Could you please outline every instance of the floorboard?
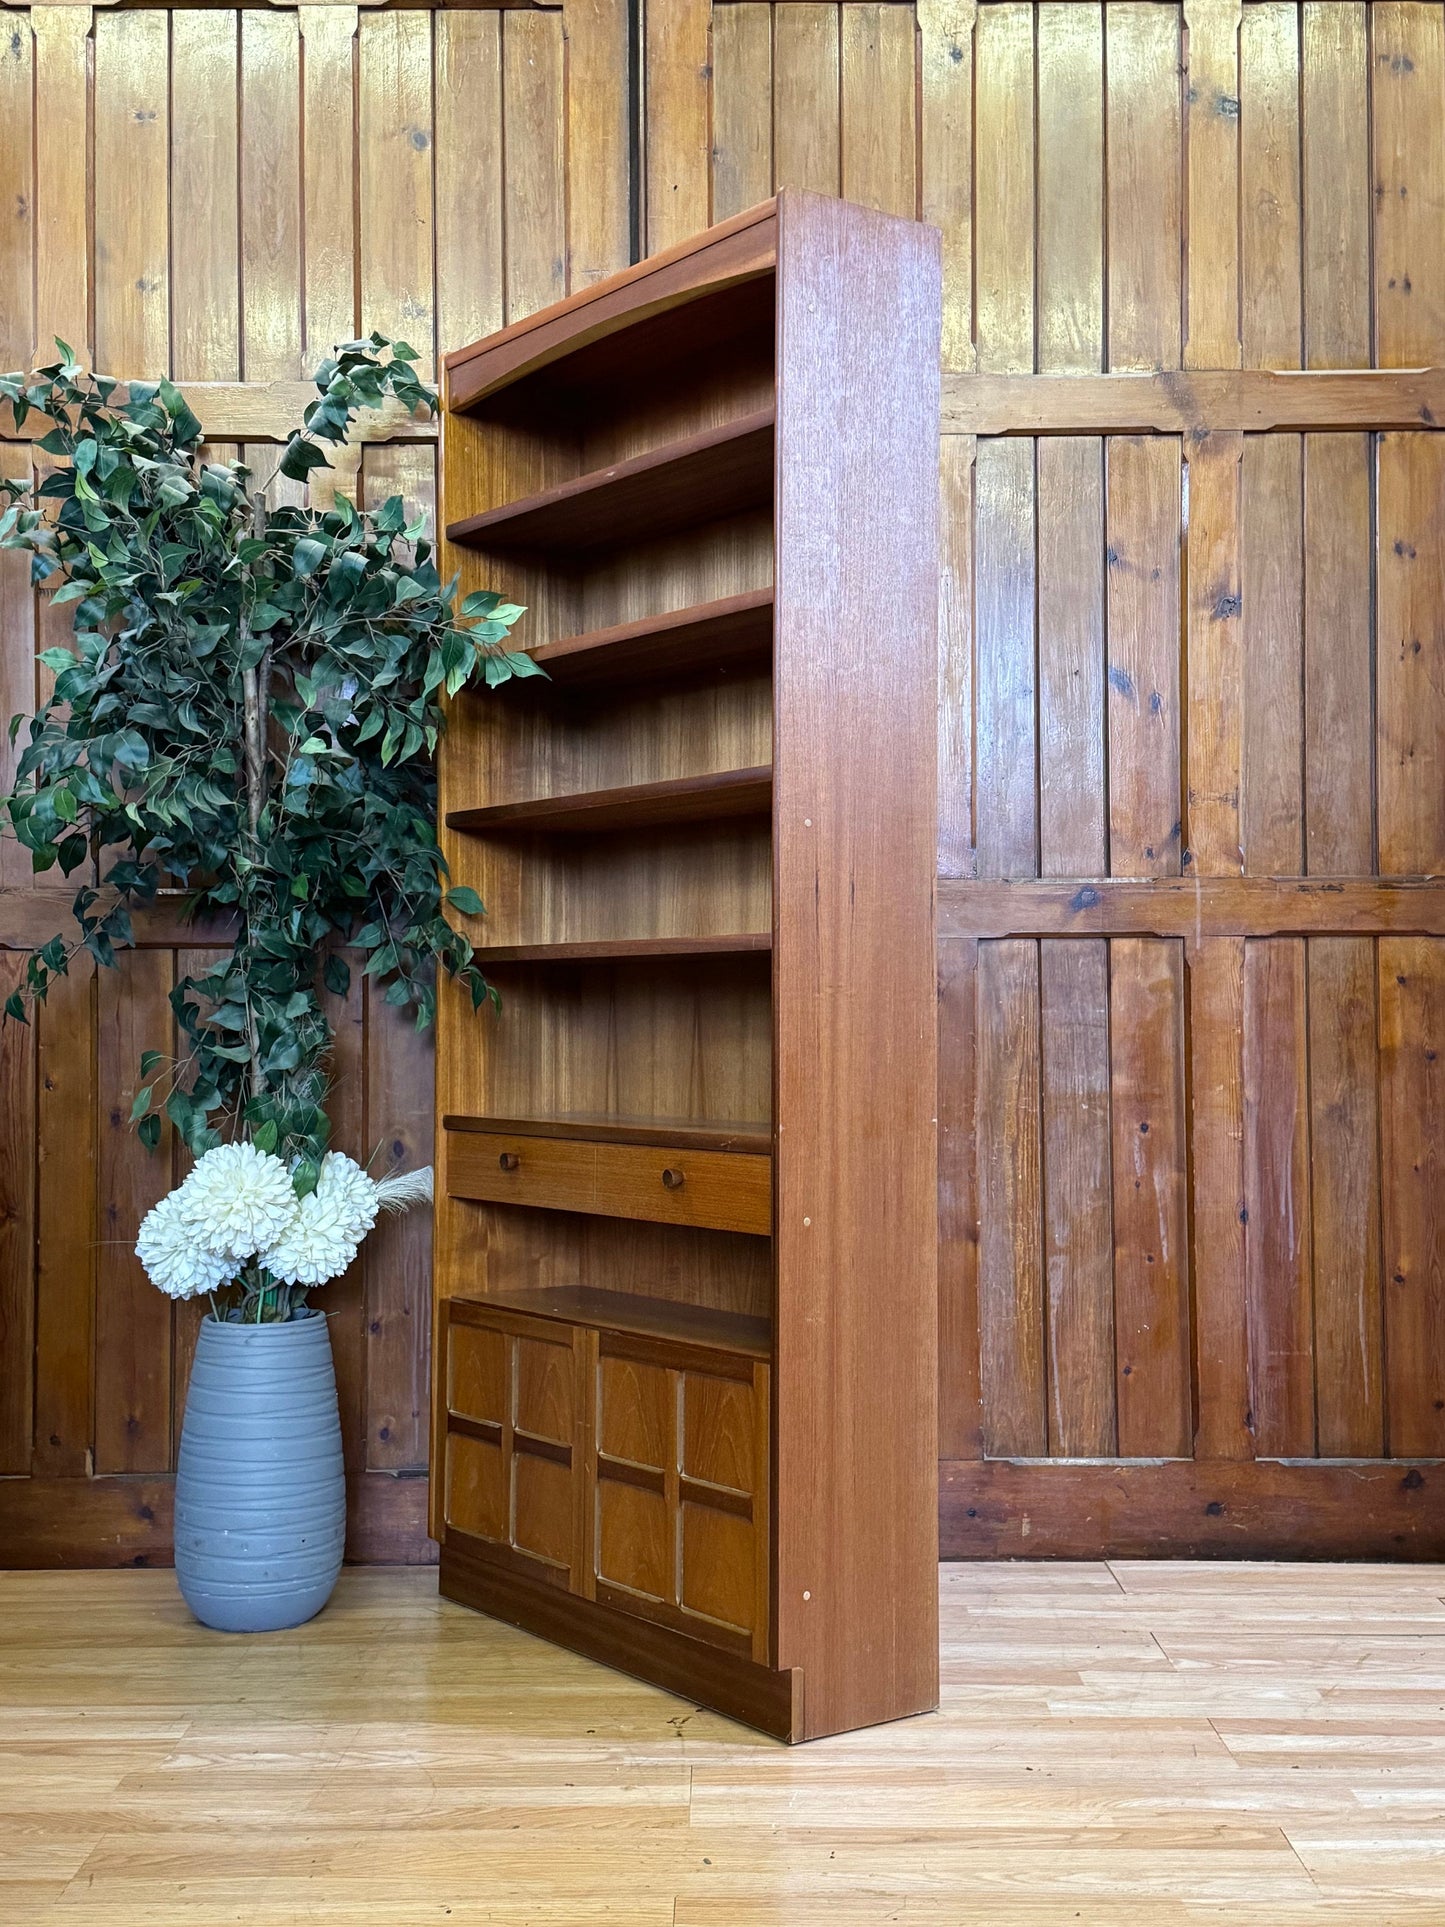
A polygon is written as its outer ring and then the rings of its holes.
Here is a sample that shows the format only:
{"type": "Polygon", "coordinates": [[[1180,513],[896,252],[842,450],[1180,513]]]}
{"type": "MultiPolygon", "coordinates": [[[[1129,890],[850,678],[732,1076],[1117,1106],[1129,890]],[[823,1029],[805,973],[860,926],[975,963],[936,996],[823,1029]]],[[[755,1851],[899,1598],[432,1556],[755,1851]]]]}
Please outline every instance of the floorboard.
{"type": "Polygon", "coordinates": [[[1445,1567],[1112,1564],[954,1565],[941,1569],[944,1703],[941,1714],[790,1751],[710,1714],[438,1600],[431,1570],[348,1569],[328,1611],[299,1632],[248,1639],[211,1634],[191,1622],[167,1572],[0,1573],[0,1922],[35,1927],[102,1921],[109,1927],[283,1927],[302,1922],[338,1927],[583,1927],[868,1927],[894,1921],[932,1927],[1438,1927],[1445,1918],[1445,1567]]]}

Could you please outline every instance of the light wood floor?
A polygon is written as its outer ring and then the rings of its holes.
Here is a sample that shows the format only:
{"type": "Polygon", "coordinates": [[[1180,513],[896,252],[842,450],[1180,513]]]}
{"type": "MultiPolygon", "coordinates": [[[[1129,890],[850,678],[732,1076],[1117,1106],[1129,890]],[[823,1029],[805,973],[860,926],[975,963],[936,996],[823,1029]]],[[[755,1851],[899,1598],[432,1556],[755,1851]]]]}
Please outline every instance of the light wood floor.
{"type": "Polygon", "coordinates": [[[943,1569],[943,1713],[794,1751],[437,1600],[431,1572],[349,1571],[328,1611],[300,1632],[247,1640],[210,1634],[190,1622],[167,1573],[0,1574],[0,1922],[9,1927],[93,1921],[112,1927],[356,1923],[379,1927],[624,1923],[634,1927],[856,1927],[896,1921],[936,1927],[1119,1927],[1445,1924],[1445,1568],[1116,1565],[959,1565],[943,1569]]]}

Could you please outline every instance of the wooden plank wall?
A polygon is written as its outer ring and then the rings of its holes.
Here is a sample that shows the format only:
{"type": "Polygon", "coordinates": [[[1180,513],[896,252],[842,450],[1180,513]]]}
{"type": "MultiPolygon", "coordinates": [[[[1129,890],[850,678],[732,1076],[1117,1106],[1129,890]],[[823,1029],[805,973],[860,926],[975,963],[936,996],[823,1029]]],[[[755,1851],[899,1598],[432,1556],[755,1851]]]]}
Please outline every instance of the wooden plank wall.
{"type": "Polygon", "coordinates": [[[1312,379],[1307,371],[1436,368],[1445,360],[1445,13],[1421,0],[917,0],[917,5],[673,0],[652,10],[645,42],[647,242],[658,247],[792,182],[938,222],[945,238],[940,880],[943,1543],[952,1555],[1208,1552],[1438,1557],[1445,1544],[1445,1114],[1445,902],[1427,879],[1445,870],[1445,447],[1439,375],[1312,379]]]}
{"type": "MultiPolygon", "coordinates": [[[[411,339],[426,362],[629,260],[626,0],[566,0],[565,6],[374,10],[331,4],[234,10],[45,4],[5,11],[0,49],[0,366],[23,366],[58,333],[103,370],[209,384],[201,415],[220,447],[244,446],[258,476],[270,474],[296,395],[273,388],[303,378],[333,341],[372,326],[411,339]]],[[[172,1470],[197,1312],[154,1293],[131,1255],[138,1216],[177,1175],[173,1146],[149,1158],[127,1124],[139,1050],[169,1040],[171,984],[209,959],[158,917],[118,972],[74,975],[29,1029],[7,1026],[0,1043],[0,1563],[139,1562],[167,1557],[172,1470]]],[[[353,1557],[425,1559],[429,1227],[420,1217],[378,1230],[351,1275],[327,1288],[351,1481],[353,1557]]],[[[337,1142],[356,1155],[425,1162],[432,1117],[430,1045],[358,988],[337,1015],[337,1142]]],[[[5,717],[33,705],[42,628],[24,573],[11,557],[0,569],[0,705],[5,717]]],[[[370,444],[329,482],[434,506],[435,434],[370,444]]],[[[56,915],[12,845],[0,852],[0,987],[11,987],[24,945],[56,915]]],[[[0,442],[7,474],[29,470],[30,446],[0,442]]]]}
{"type": "MultiPolygon", "coordinates": [[[[1441,378],[1386,372],[1445,364],[1445,15],[1418,0],[654,0],[638,9],[640,143],[628,175],[627,0],[566,0],[562,10],[390,11],[11,9],[0,57],[0,360],[13,364],[56,329],[100,356],[226,384],[212,432],[254,438],[278,410],[263,391],[359,320],[449,346],[628,258],[630,186],[649,251],[796,183],[938,223],[946,252],[939,799],[944,1545],[953,1554],[1193,1551],[1438,1555],[1445,1540],[1445,1229],[1439,1207],[1445,916],[1431,877],[1445,865],[1441,378]]],[[[0,1039],[0,1538],[34,1558],[159,1557],[190,1324],[150,1298],[125,1253],[136,1213],[164,1178],[125,1134],[129,1067],[187,953],[161,928],[121,979],[75,982],[34,1030],[0,1039]]],[[[332,1297],[362,1552],[417,1551],[422,1426],[421,1237],[415,1226],[332,1297]]],[[[427,1067],[416,1046],[358,1008],[346,1014],[342,1106],[356,1142],[425,1128],[427,1067]]],[[[0,570],[0,709],[30,700],[36,618],[24,583],[0,570]]],[[[431,449],[403,441],[367,450],[362,484],[429,498],[431,449]]],[[[0,979],[39,912],[13,854],[0,856],[0,979]]]]}

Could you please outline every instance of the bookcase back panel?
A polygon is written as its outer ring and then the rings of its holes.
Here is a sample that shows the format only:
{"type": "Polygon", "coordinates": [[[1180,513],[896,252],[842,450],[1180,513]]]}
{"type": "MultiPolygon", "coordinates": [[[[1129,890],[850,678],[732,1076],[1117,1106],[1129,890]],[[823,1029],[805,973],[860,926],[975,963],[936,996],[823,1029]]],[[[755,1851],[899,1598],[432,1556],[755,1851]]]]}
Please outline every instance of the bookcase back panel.
{"type": "Polygon", "coordinates": [[[574,700],[550,685],[519,683],[511,699],[478,698],[489,703],[486,731],[478,732],[476,764],[480,794],[495,803],[626,785],[770,764],[772,756],[772,693],[769,675],[715,673],[689,687],[627,693],[615,699],[574,700]]]}
{"type": "Polygon", "coordinates": [[[499,432],[542,435],[554,444],[559,459],[572,475],[599,469],[772,403],[774,382],[773,277],[762,276],[610,336],[568,359],[564,374],[552,368],[503,390],[482,404],[474,419],[499,432]]]}
{"type": "Polygon", "coordinates": [[[449,850],[454,882],[476,887],[487,909],[486,923],[474,927],[472,940],[485,947],[660,937],[705,937],[767,932],[771,925],[771,854],[767,822],[690,825],[619,836],[531,837],[461,837],[449,850]]]}
{"type": "Polygon", "coordinates": [[[513,968],[497,973],[503,1000],[501,1015],[483,1013],[462,1036],[471,1074],[450,1082],[455,1109],[490,1117],[560,1116],[575,1113],[641,1118],[766,1123],[771,1118],[772,1062],[768,956],[611,966],[513,968]]]}
{"type": "Polygon", "coordinates": [[[478,1298],[572,1287],[627,1294],[757,1318],[771,1314],[772,1272],[770,1240],[744,1234],[453,1199],[447,1201],[457,1259],[451,1278],[454,1296],[478,1298]]]}
{"type": "Polygon", "coordinates": [[[771,586],[773,578],[772,520],[767,512],[750,510],[719,518],[687,532],[639,542],[616,550],[579,573],[576,580],[578,618],[574,630],[528,628],[539,643],[559,635],[609,626],[771,586]]]}

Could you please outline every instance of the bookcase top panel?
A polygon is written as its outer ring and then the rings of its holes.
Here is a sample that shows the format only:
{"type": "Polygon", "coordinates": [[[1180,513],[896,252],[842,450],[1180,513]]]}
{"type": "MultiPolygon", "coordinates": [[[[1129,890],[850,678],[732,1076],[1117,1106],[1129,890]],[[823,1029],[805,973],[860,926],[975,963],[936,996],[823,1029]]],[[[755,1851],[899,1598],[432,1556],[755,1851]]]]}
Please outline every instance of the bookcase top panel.
{"type": "Polygon", "coordinates": [[[596,282],[478,342],[445,356],[447,408],[462,413],[526,376],[631,324],[770,271],[776,264],[777,202],[775,198],[709,229],[688,242],[596,282]]]}

